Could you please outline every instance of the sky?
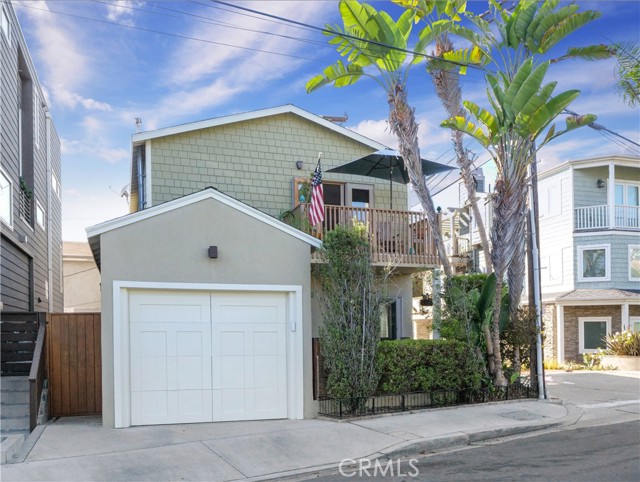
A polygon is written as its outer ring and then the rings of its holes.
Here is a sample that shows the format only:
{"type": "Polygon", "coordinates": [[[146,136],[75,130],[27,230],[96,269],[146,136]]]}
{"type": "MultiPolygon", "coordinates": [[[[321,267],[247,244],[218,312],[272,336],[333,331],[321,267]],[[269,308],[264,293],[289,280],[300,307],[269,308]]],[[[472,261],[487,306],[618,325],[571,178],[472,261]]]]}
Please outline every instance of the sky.
{"type": "MultiPolygon", "coordinates": [[[[292,103],[317,115],[349,116],[344,126],[394,148],[398,144],[387,128],[388,107],[384,90],[368,78],[341,90],[328,86],[307,95],[305,82],[338,59],[338,54],[319,31],[249,13],[210,1],[12,0],[62,143],[63,233],[64,241],[86,241],[85,228],[128,213],[127,200],[120,193],[129,189],[131,136],[136,131],[135,118],[141,118],[143,131],[292,103]]],[[[640,112],[624,104],[615,89],[615,60],[592,62],[572,61],[553,64],[545,79],[558,81],[557,92],[577,88],[582,95],[569,107],[580,114],[597,114],[599,124],[640,144],[640,112]]],[[[408,94],[419,124],[421,157],[455,165],[448,131],[438,126],[447,117],[437,98],[423,64],[411,67],[408,94]]],[[[640,42],[640,0],[579,2],[580,8],[602,11],[602,17],[573,34],[558,50],[571,46],[618,42],[640,42]]],[[[640,155],[639,149],[613,136],[586,127],[558,139],[539,151],[540,172],[568,160],[610,155],[640,155]]],[[[336,0],[231,1],[235,4],[318,27],[340,20],[336,0]]],[[[471,71],[462,78],[463,98],[480,103],[487,97],[481,72],[471,71]]],[[[489,180],[494,170],[485,151],[469,142],[468,146],[477,156],[476,165],[483,165],[489,180]]],[[[436,204],[446,206],[455,204],[455,186],[435,197],[436,204]]],[[[388,0],[369,2],[396,18],[401,11],[388,0]]],[[[431,180],[432,193],[439,192],[456,180],[439,178],[431,180]]],[[[471,1],[468,8],[479,13],[486,9],[487,1],[471,1]]]]}

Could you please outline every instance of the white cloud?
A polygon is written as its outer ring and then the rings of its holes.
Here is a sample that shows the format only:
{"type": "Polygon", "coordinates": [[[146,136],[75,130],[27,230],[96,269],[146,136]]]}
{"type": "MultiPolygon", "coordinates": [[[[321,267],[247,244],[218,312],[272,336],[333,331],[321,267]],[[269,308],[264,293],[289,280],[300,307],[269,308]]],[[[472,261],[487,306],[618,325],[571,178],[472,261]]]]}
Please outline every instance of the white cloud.
{"type": "Polygon", "coordinates": [[[397,150],[398,144],[396,137],[390,132],[387,120],[383,119],[381,120],[365,120],[352,127],[347,127],[351,130],[371,139],[397,150]]]}
{"type": "Polygon", "coordinates": [[[74,108],[80,106],[88,110],[108,112],[113,110],[110,104],[98,101],[94,99],[82,97],[82,96],[76,93],[68,91],[61,87],[54,89],[56,100],[62,105],[68,108],[74,108]]]}
{"type": "Polygon", "coordinates": [[[136,12],[132,8],[137,8],[143,6],[145,2],[144,1],[128,0],[116,0],[112,3],[107,5],[107,19],[111,21],[120,23],[126,25],[133,26],[134,24],[133,18],[136,12]]]}

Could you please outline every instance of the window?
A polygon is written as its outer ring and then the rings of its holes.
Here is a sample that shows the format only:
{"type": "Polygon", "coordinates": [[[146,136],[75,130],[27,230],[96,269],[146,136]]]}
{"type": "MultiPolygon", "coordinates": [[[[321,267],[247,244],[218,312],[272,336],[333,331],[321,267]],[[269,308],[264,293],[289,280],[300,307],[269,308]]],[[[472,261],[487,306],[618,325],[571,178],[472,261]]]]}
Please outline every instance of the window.
{"type": "Polygon", "coordinates": [[[12,183],[8,176],[4,172],[0,170],[0,218],[4,223],[10,227],[13,227],[12,220],[13,206],[12,183]]]}
{"type": "Polygon", "coordinates": [[[629,259],[629,281],[640,281],[640,245],[630,245],[628,249],[629,259]]]}
{"type": "Polygon", "coordinates": [[[2,31],[8,42],[10,41],[10,24],[9,20],[8,15],[4,6],[1,10],[0,17],[0,27],[2,31]]]}
{"type": "Polygon", "coordinates": [[[578,246],[578,280],[582,282],[601,281],[610,281],[610,245],[599,245],[597,246],[578,246]]]}
{"type": "Polygon", "coordinates": [[[396,339],[400,338],[399,321],[400,320],[399,311],[401,305],[400,300],[392,300],[382,310],[380,328],[380,337],[384,339],[396,339]]]}
{"type": "Polygon", "coordinates": [[[610,334],[611,330],[611,317],[581,317],[579,320],[579,353],[590,353],[594,352],[599,348],[606,348],[605,340],[606,336],[610,334]]]}
{"type": "Polygon", "coordinates": [[[53,192],[57,195],[58,198],[61,198],[61,189],[60,184],[55,174],[55,173],[52,172],[52,188],[53,192]]]}
{"type": "Polygon", "coordinates": [[[36,221],[37,223],[43,230],[46,229],[45,224],[45,212],[43,208],[40,203],[36,200],[36,221]]]}
{"type": "Polygon", "coordinates": [[[640,316],[630,316],[629,319],[629,326],[631,330],[636,332],[640,332],[640,316]]]}

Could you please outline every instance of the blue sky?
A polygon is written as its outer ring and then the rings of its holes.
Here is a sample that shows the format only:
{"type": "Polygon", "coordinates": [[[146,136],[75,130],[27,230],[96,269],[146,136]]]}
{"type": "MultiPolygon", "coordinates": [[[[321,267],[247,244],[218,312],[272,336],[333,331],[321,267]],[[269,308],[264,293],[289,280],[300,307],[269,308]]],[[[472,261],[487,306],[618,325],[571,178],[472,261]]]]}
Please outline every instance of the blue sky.
{"type": "MultiPolygon", "coordinates": [[[[306,81],[338,58],[321,33],[242,13],[207,1],[153,1],[13,0],[14,5],[62,142],[63,164],[63,240],[86,240],[85,227],[128,213],[127,203],[117,194],[129,183],[130,137],[135,131],[135,117],[142,117],[143,131],[152,129],[290,103],[318,115],[349,115],[345,126],[393,147],[397,143],[386,127],[387,105],[383,90],[368,79],[342,90],[327,86],[309,95],[304,90],[306,81]]],[[[569,62],[553,65],[546,78],[558,81],[557,92],[577,87],[583,94],[570,106],[576,113],[596,113],[600,124],[640,143],[640,115],[622,102],[614,89],[614,60],[594,62],[569,62]]],[[[410,77],[409,100],[416,107],[422,156],[442,163],[454,163],[448,132],[438,126],[446,117],[423,66],[415,66],[410,77]]],[[[593,8],[602,12],[602,17],[573,35],[565,45],[571,46],[640,40],[640,2],[634,1],[579,2],[583,9],[593,8]]],[[[638,155],[639,151],[617,143],[589,128],[554,141],[539,154],[542,171],[565,160],[613,154],[638,155]]],[[[234,3],[320,27],[338,20],[337,3],[333,0],[262,1],[234,3]]],[[[463,98],[482,103],[485,87],[480,74],[472,72],[463,79],[463,98]]],[[[375,1],[373,6],[386,9],[396,18],[399,11],[388,1],[375,1]]],[[[486,1],[469,2],[473,11],[484,11],[486,1]]],[[[488,158],[484,152],[477,150],[479,164],[488,158]]],[[[453,202],[442,194],[436,202],[443,204],[453,202]]],[[[449,182],[436,180],[437,191],[449,182]]]]}

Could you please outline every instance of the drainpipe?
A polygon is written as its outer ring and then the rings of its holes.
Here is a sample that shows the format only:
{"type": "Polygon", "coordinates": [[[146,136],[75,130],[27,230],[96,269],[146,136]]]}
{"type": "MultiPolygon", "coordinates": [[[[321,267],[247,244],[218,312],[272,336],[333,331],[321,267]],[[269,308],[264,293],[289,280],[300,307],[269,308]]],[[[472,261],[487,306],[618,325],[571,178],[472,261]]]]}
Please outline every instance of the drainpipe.
{"type": "Polygon", "coordinates": [[[143,210],[145,206],[144,181],[142,171],[142,146],[137,146],[137,164],[138,198],[138,210],[143,210]]]}
{"type": "Polygon", "coordinates": [[[50,113],[47,109],[45,113],[46,129],[46,162],[47,184],[47,256],[48,278],[48,313],[53,312],[53,273],[52,260],[53,256],[52,249],[53,240],[52,231],[52,171],[51,148],[50,136],[51,134],[51,117],[50,113]]]}

